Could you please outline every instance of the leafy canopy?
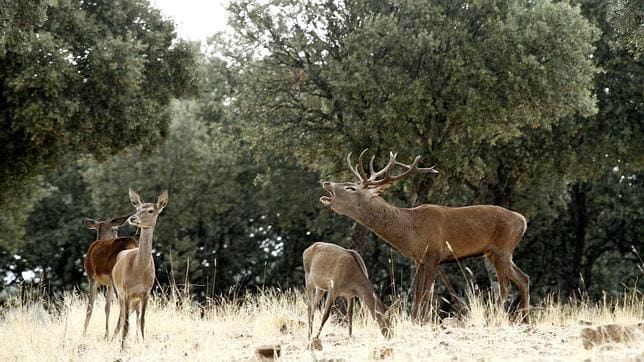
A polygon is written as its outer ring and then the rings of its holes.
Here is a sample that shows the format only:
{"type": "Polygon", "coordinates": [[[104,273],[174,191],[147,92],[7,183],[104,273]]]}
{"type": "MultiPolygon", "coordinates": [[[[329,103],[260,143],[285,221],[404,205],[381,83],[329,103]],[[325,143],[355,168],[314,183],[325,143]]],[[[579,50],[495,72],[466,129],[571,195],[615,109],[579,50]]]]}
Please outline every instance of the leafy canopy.
{"type": "Polygon", "coordinates": [[[37,175],[60,164],[63,155],[89,154],[102,158],[133,145],[142,145],[145,149],[153,147],[166,137],[169,121],[167,107],[171,98],[188,94],[195,86],[195,50],[192,45],[175,41],[174,26],[144,0],[94,1],[69,0],[28,2],[2,0],[2,25],[0,40],[0,158],[0,200],[4,201],[37,175]]]}
{"type": "MultiPolygon", "coordinates": [[[[250,142],[258,148],[271,148],[298,155],[310,166],[319,167],[322,159],[343,160],[347,151],[369,146],[373,151],[399,150],[403,159],[417,153],[426,156],[442,170],[479,174],[480,169],[459,170],[460,157],[479,145],[507,141],[522,134],[524,127],[550,127],[564,117],[577,114],[590,115],[597,111],[591,84],[597,70],[592,60],[593,44],[599,31],[581,16],[579,9],[566,3],[543,1],[348,1],[344,2],[243,0],[230,3],[231,23],[236,32],[229,46],[229,56],[239,67],[243,80],[234,104],[247,128],[250,142]]],[[[338,169],[336,164],[326,171],[338,169]]]]}

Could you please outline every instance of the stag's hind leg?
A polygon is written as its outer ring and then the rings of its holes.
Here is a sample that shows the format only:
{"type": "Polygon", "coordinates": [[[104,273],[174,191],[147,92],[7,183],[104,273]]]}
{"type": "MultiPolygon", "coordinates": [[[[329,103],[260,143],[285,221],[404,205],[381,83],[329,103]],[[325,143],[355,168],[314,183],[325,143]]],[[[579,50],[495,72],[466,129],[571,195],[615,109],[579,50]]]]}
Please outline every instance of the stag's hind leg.
{"type": "Polygon", "coordinates": [[[522,320],[527,321],[530,300],[529,289],[529,276],[514,264],[512,260],[510,260],[510,278],[520,291],[521,301],[521,310],[520,314],[522,320]]]}
{"type": "Polygon", "coordinates": [[[510,269],[510,258],[506,256],[502,255],[494,254],[490,254],[488,257],[493,264],[495,268],[499,285],[499,298],[498,302],[501,308],[504,309],[508,294],[510,285],[510,275],[509,277],[510,269]]]}

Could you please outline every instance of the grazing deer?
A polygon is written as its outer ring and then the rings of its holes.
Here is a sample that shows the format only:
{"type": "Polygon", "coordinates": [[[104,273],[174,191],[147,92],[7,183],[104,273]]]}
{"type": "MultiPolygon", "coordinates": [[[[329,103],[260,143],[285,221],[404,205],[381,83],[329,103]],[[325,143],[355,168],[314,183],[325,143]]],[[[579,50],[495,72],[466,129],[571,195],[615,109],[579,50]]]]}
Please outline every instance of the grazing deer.
{"type": "Polygon", "coordinates": [[[348,302],[348,318],[349,336],[352,336],[352,324],[354,297],[360,298],[367,306],[372,315],[380,327],[382,334],[389,339],[391,334],[389,321],[384,307],[369,281],[366,267],[363,260],[357,252],[332,244],[320,242],[316,242],[305,250],[303,254],[303,261],[305,276],[306,291],[308,299],[308,337],[311,337],[313,327],[314,309],[322,298],[324,291],[328,292],[320,327],[315,338],[319,338],[322,329],[329,316],[331,307],[336,297],[341,296],[346,298],[348,302]]]}
{"type": "Polygon", "coordinates": [[[120,312],[118,323],[114,335],[115,336],[122,327],[121,346],[123,350],[129,327],[129,316],[132,310],[136,311],[142,338],[144,339],[145,314],[151,290],[155,280],[155,266],[152,254],[153,233],[158,216],[167,204],[168,200],[168,192],[164,191],[158,198],[157,203],[144,203],[138,194],[129,188],[129,197],[137,212],[129,218],[128,222],[140,228],[139,248],[125,250],[118,254],[112,273],[112,278],[119,302],[120,312]]]}
{"type": "Polygon", "coordinates": [[[350,152],[347,158],[349,168],[359,181],[339,183],[324,182],[323,187],[330,195],[319,198],[321,202],[339,214],[348,216],[370,229],[402,254],[412,259],[417,267],[414,279],[414,299],[411,318],[418,321],[426,321],[431,303],[435,274],[440,264],[476,256],[487,256],[494,265],[500,287],[499,298],[502,306],[506,300],[510,281],[516,285],[520,291],[522,312],[526,314],[529,307],[529,277],[512,262],[512,253],[527,228],[526,219],[520,214],[498,206],[482,205],[455,208],[428,204],[412,208],[400,208],[386,202],[380,195],[397,180],[414,173],[438,173],[434,168],[418,168],[419,155],[410,166],[397,161],[395,153],[390,153],[390,159],[385,167],[376,172],[373,167],[374,155],[369,163],[370,175],[366,176],[362,158],[367,149],[360,154],[357,166],[352,166],[350,152]],[[402,167],[403,171],[397,175],[390,174],[394,166],[402,167]]]}
{"type": "Polygon", "coordinates": [[[89,247],[86,253],[84,265],[89,281],[89,298],[87,306],[83,335],[86,335],[88,326],[90,321],[97,293],[97,289],[101,286],[106,286],[106,292],[105,296],[106,300],[105,311],[106,318],[105,325],[105,339],[108,335],[110,309],[113,296],[113,287],[111,273],[116,260],[116,257],[120,251],[137,247],[138,243],[136,239],[129,237],[118,237],[117,229],[127,220],[128,216],[124,216],[104,221],[98,221],[88,218],[84,219],[83,223],[87,228],[96,230],[97,235],[96,239],[89,247]]]}

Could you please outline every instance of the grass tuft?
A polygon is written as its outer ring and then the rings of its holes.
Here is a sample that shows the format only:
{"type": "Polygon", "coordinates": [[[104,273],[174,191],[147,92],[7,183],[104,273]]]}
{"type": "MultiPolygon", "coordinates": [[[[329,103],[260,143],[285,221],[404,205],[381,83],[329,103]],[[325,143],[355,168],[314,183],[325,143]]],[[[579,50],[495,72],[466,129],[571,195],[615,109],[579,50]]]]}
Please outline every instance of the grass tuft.
{"type": "MultiPolygon", "coordinates": [[[[0,361],[36,360],[41,361],[170,360],[175,361],[254,360],[254,348],[261,345],[280,345],[283,360],[305,360],[324,359],[365,360],[379,359],[413,361],[459,359],[472,360],[574,360],[597,359],[640,360],[644,358],[644,332],[632,343],[602,345],[589,350],[584,349],[580,335],[581,329],[589,326],[608,324],[635,325],[644,321],[643,299],[637,291],[626,294],[619,300],[594,303],[583,299],[570,304],[560,304],[550,297],[543,305],[533,307],[530,323],[514,323],[493,301],[472,292],[467,297],[467,312],[448,323],[434,318],[426,325],[417,325],[399,308],[394,308],[393,323],[394,338],[387,340],[381,336],[377,325],[365,308],[358,308],[355,315],[353,337],[349,339],[347,327],[331,317],[321,335],[322,351],[307,350],[306,300],[303,292],[298,290],[280,291],[269,288],[228,301],[214,300],[206,305],[199,305],[177,290],[156,295],[151,302],[146,317],[146,338],[143,342],[132,318],[132,328],[125,352],[121,352],[118,341],[103,341],[104,313],[104,298],[98,297],[87,337],[81,336],[87,295],[67,294],[55,306],[46,311],[44,301],[37,298],[12,301],[0,309],[0,340],[5,341],[5,348],[0,348],[0,361]]],[[[114,328],[118,313],[117,303],[112,306],[110,329],[114,328]]],[[[314,330],[319,326],[320,312],[315,319],[314,330]]]]}

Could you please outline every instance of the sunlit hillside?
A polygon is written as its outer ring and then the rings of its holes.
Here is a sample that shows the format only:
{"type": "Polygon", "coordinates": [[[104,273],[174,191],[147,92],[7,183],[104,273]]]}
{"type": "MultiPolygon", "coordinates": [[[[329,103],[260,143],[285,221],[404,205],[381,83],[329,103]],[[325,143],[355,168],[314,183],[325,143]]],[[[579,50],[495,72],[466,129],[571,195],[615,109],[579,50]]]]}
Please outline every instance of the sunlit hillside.
{"type": "MultiPolygon", "coordinates": [[[[98,299],[87,338],[82,336],[86,296],[67,295],[57,309],[61,312],[52,313],[45,311],[40,303],[25,303],[3,308],[0,323],[0,337],[3,346],[0,350],[0,361],[111,361],[118,360],[141,361],[175,361],[254,360],[256,347],[262,345],[280,345],[282,360],[343,360],[350,361],[379,359],[394,360],[563,360],[644,360],[644,339],[642,330],[636,328],[637,338],[629,343],[608,343],[586,350],[579,334],[589,321],[594,325],[608,324],[635,325],[644,320],[643,304],[640,297],[632,294],[619,301],[599,305],[583,304],[574,306],[551,304],[534,307],[530,324],[512,323],[480,299],[471,300],[469,314],[461,320],[451,319],[422,326],[412,323],[406,313],[394,314],[394,338],[387,340],[379,333],[376,323],[361,308],[354,320],[353,337],[349,338],[346,326],[335,316],[326,324],[321,336],[322,350],[307,349],[306,302],[301,292],[270,292],[201,308],[187,300],[156,297],[147,313],[145,342],[132,328],[125,352],[121,352],[119,341],[103,341],[104,322],[103,299],[98,299]]],[[[115,326],[119,307],[115,304],[112,308],[110,330],[115,326]]],[[[314,329],[318,326],[320,315],[318,311],[314,329]]]]}

